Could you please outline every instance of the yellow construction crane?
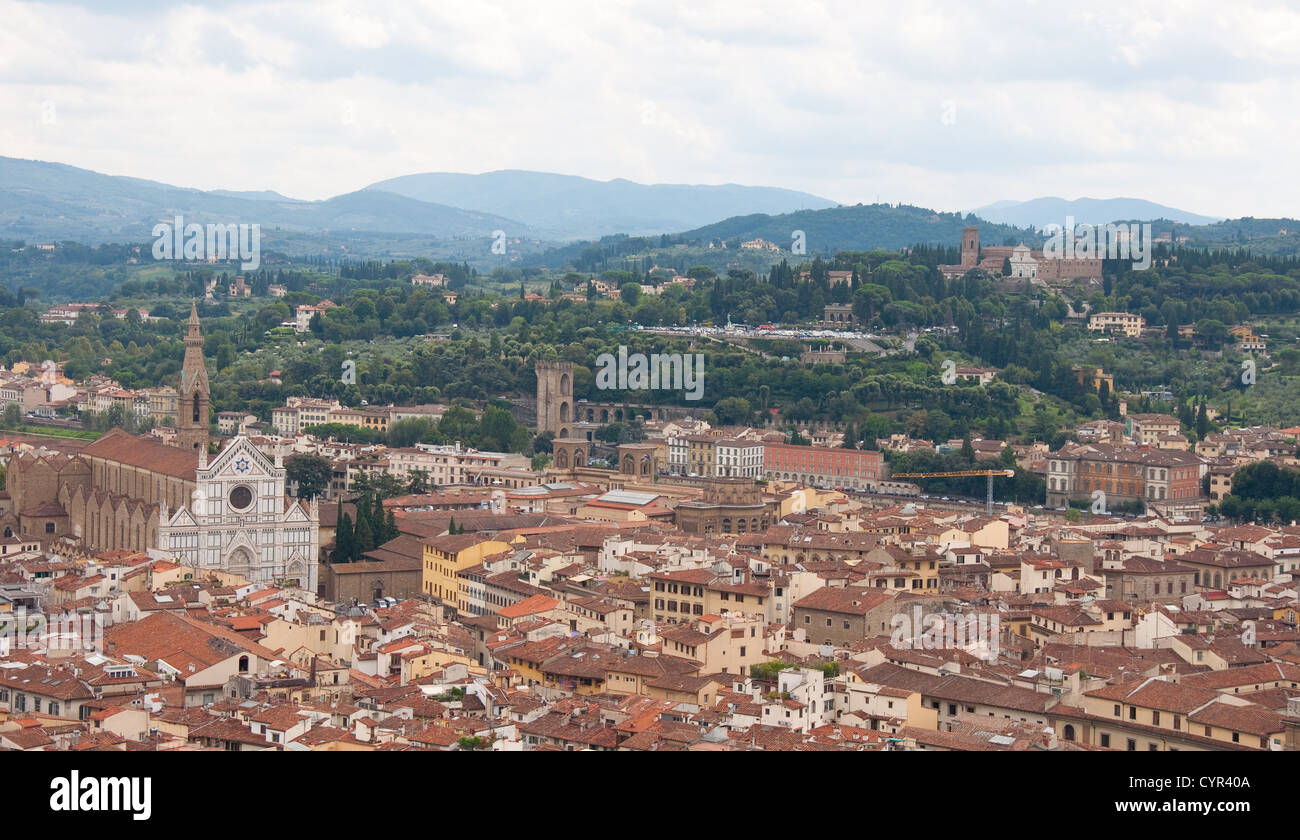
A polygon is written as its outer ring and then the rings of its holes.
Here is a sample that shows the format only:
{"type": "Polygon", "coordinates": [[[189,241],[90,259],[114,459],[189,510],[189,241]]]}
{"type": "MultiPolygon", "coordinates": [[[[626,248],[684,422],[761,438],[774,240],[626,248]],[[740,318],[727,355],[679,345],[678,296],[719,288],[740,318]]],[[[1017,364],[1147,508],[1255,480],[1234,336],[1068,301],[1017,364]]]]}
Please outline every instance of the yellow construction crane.
{"type": "Polygon", "coordinates": [[[993,503],[993,477],[1014,477],[1015,473],[1014,469],[991,469],[989,470],[974,470],[947,472],[915,473],[893,473],[890,478],[917,478],[964,477],[987,476],[987,491],[986,510],[988,515],[992,517],[993,503]]]}

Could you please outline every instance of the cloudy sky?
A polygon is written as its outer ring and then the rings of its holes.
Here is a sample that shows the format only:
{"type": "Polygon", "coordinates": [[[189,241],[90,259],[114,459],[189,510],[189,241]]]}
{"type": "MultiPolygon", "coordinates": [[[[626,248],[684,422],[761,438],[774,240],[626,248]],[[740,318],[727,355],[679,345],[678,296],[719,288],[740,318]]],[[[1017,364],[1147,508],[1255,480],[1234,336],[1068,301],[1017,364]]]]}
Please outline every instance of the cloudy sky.
{"type": "Polygon", "coordinates": [[[1205,2],[866,2],[602,0],[595,2],[373,2],[23,3],[0,0],[0,155],[39,159],[199,188],[273,189],[298,198],[326,198],[392,176],[429,171],[477,172],[514,168],[660,183],[744,183],[800,188],[843,203],[889,201],[961,211],[1002,199],[1136,196],[1209,215],[1300,216],[1300,92],[1300,5],[1205,2]]]}

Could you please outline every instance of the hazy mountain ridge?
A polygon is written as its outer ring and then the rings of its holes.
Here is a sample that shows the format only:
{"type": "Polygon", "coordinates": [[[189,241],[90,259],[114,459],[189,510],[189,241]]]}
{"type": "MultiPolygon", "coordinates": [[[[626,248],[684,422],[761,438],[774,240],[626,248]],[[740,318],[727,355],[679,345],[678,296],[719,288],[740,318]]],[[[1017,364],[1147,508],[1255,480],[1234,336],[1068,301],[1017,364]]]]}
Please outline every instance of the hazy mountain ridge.
{"type": "MultiPolygon", "coordinates": [[[[842,250],[900,249],[919,244],[958,247],[963,227],[978,225],[982,246],[1024,243],[1032,247],[1040,246],[1045,238],[1032,226],[1019,227],[990,221],[972,214],[945,213],[908,205],[873,204],[804,211],[779,215],[752,214],[726,219],[706,226],[662,237],[635,238],[611,236],[595,241],[570,243],[538,255],[530,262],[551,267],[574,265],[596,251],[621,257],[637,253],[637,241],[646,243],[642,251],[654,251],[682,243],[707,246],[709,242],[728,242],[730,254],[739,242],[761,238],[778,245],[783,256],[795,262],[809,257],[791,253],[794,231],[803,231],[807,256],[816,253],[828,256],[842,250]]],[[[1172,234],[1184,246],[1209,249],[1247,248],[1265,255],[1300,254],[1300,221],[1292,219],[1256,219],[1247,217],[1200,225],[1184,224],[1162,218],[1151,220],[1152,235],[1172,234]]],[[[1117,218],[1111,221],[1145,221],[1117,218]]]]}
{"type": "MultiPolygon", "coordinates": [[[[900,249],[919,244],[958,246],[963,228],[970,224],[980,224],[982,243],[986,245],[1024,242],[1033,245],[1042,241],[1033,230],[992,223],[957,213],[941,213],[930,209],[905,205],[874,204],[837,207],[776,215],[752,214],[734,217],[666,237],[668,244],[687,243],[705,247],[711,242],[726,242],[730,253],[742,241],[760,238],[777,245],[785,257],[798,261],[806,257],[791,252],[795,231],[802,231],[807,255],[817,254],[830,255],[842,250],[900,249]]],[[[574,263],[591,249],[612,249],[626,254],[627,237],[606,237],[596,242],[573,243],[540,255],[536,261],[540,264],[554,266],[574,263]]],[[[652,251],[660,237],[651,237],[647,248],[652,251]]]]}
{"type": "Polygon", "coordinates": [[[1041,197],[1025,201],[1000,201],[974,209],[972,214],[989,221],[1019,226],[1032,226],[1042,228],[1050,224],[1064,225],[1068,216],[1083,224],[1103,224],[1120,220],[1150,220],[1165,219],[1184,224],[1207,225],[1222,221],[1222,217],[1216,217],[1197,214],[1142,199],[1128,198],[1095,199],[1085,198],[1070,200],[1057,197],[1041,197]]]}
{"type": "Polygon", "coordinates": [[[520,170],[503,170],[479,174],[437,173],[412,174],[378,182],[365,189],[381,189],[422,200],[516,218],[543,236],[560,239],[590,238],[619,233],[642,235],[692,228],[745,213],[784,213],[804,208],[822,209],[836,206],[836,202],[807,193],[773,187],[733,185],[641,184],[624,179],[601,181],[575,176],[520,170]]]}
{"type": "Polygon", "coordinates": [[[208,192],[122,176],[112,176],[60,164],[0,157],[0,236],[25,239],[71,240],[80,242],[137,241],[149,238],[154,224],[182,214],[187,222],[260,223],[264,234],[277,229],[298,232],[363,231],[422,234],[432,238],[489,237],[493,230],[505,228],[527,234],[527,226],[513,219],[426,202],[379,190],[358,191],[322,201],[301,201],[275,197],[269,192],[233,194],[229,191],[208,192]]]}
{"type": "MultiPolygon", "coordinates": [[[[479,253],[490,263],[484,243],[502,229],[531,264],[572,265],[586,251],[644,246],[645,251],[665,243],[768,240],[789,255],[795,230],[803,230],[808,253],[831,254],[838,250],[897,249],[920,243],[957,246],[962,226],[980,224],[983,244],[1040,243],[1033,227],[1001,223],[975,214],[945,213],[915,206],[882,204],[841,206],[809,194],[767,187],[643,185],[620,179],[606,182],[549,173],[506,171],[481,175],[428,174],[395,179],[322,201],[295,200],[271,191],[196,190],[133,177],[113,176],[61,164],[0,157],[0,238],[25,241],[142,242],[151,238],[153,225],[182,214],[188,222],[261,223],[266,246],[292,252],[353,254],[377,257],[429,254],[468,260],[479,253]],[[683,212],[706,215],[741,201],[824,202],[823,208],[768,214],[747,206],[744,212],[710,217],[702,224],[688,227],[672,224],[683,212]],[[591,236],[547,249],[568,231],[593,224],[593,216],[601,216],[606,226],[656,224],[646,241],[628,242],[631,228],[601,237],[591,236]],[[393,183],[409,192],[432,184],[450,198],[479,206],[467,209],[378,188],[393,183]],[[510,205],[527,218],[492,211],[510,205]],[[669,204],[663,207],[646,206],[644,195],[669,204]],[[538,228],[528,225],[529,218],[542,221],[538,228]]],[[[1300,220],[1243,218],[1192,226],[1166,216],[1105,213],[1106,221],[1151,220],[1156,235],[1172,232],[1180,243],[1201,248],[1249,248],[1267,255],[1300,254],[1300,220]]],[[[1149,202],[1088,200],[1116,210],[1172,210],[1149,202]]],[[[1030,203],[997,202],[992,217],[1030,203]]]]}

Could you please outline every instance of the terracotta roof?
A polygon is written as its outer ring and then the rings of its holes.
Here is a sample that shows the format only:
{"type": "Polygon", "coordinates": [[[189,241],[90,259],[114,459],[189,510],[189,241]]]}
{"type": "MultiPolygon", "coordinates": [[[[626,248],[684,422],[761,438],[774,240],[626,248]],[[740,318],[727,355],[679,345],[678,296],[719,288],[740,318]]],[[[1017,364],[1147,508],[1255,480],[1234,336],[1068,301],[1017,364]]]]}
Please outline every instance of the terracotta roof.
{"type": "Polygon", "coordinates": [[[824,586],[803,597],[792,606],[796,608],[810,609],[858,615],[865,615],[868,611],[894,598],[894,593],[882,589],[858,587],[836,587],[824,586]]]}
{"type": "Polygon", "coordinates": [[[251,641],[228,628],[205,623],[185,615],[168,612],[156,612],[136,622],[114,626],[106,632],[107,643],[117,655],[136,654],[151,660],[161,659],[182,672],[182,678],[186,675],[185,665],[196,665],[196,671],[216,664],[240,652],[250,652],[270,662],[278,658],[275,652],[251,641]]]}
{"type": "Polygon", "coordinates": [[[10,668],[0,669],[0,686],[10,690],[68,701],[89,699],[94,696],[88,685],[70,671],[38,664],[34,664],[23,668],[10,668]]]}
{"type": "Polygon", "coordinates": [[[518,618],[555,609],[560,603],[559,599],[540,594],[535,594],[515,604],[504,607],[498,610],[498,614],[506,618],[518,618]]]}
{"type": "Polygon", "coordinates": [[[195,480],[198,461],[198,452],[163,444],[132,436],[119,428],[115,428],[83,449],[81,455],[100,458],[149,470],[191,481],[195,480]]]}
{"type": "Polygon", "coordinates": [[[1128,704],[1186,715],[1216,700],[1217,692],[1188,685],[1177,684],[1156,678],[1151,678],[1139,683],[1126,683],[1106,686],[1092,691],[1085,692],[1085,696],[1118,701],[1128,704]]]}

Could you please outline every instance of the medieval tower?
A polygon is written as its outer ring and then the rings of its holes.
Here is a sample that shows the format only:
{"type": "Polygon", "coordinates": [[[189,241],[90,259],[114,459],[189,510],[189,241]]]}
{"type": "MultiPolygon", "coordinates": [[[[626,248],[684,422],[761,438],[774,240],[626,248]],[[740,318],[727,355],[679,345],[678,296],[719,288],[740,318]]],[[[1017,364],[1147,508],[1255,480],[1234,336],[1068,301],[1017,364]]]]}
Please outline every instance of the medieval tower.
{"type": "Polygon", "coordinates": [[[537,433],[551,432],[556,438],[568,438],[573,420],[573,362],[540,361],[536,363],[537,385],[537,433]]]}
{"type": "Polygon", "coordinates": [[[960,266],[967,270],[975,268],[979,263],[979,254],[980,250],[979,239],[979,229],[975,226],[968,226],[963,229],[960,259],[960,266]]]}
{"type": "Polygon", "coordinates": [[[206,451],[209,439],[210,390],[203,352],[203,342],[196,305],[192,304],[185,344],[185,355],[179,383],[176,446],[186,449],[199,449],[206,451]]]}

